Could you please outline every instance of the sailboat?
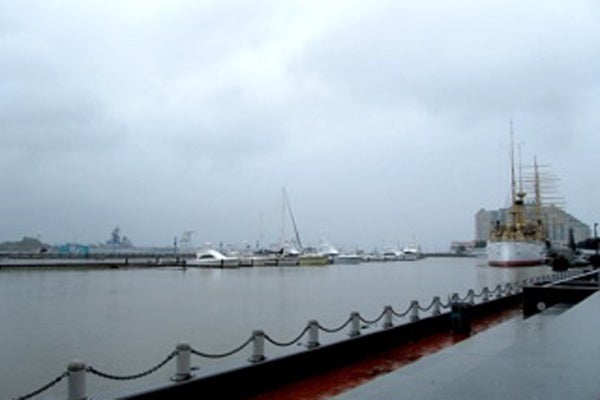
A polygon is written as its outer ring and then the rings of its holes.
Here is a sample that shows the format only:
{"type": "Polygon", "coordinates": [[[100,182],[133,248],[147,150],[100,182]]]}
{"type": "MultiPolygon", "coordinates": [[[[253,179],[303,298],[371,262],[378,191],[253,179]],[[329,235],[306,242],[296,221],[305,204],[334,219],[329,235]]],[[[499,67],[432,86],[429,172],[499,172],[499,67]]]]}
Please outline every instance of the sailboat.
{"type": "Polygon", "coordinates": [[[511,163],[511,196],[512,204],[509,211],[509,217],[506,223],[496,222],[490,233],[487,246],[487,257],[489,266],[514,267],[536,266],[544,264],[546,259],[546,243],[545,231],[542,221],[541,210],[539,174],[536,160],[534,165],[535,214],[535,218],[529,218],[526,212],[525,199],[526,194],[520,186],[518,191],[516,187],[514,161],[514,144],[513,131],[511,122],[511,149],[510,153],[511,163]]]}
{"type": "MultiPolygon", "coordinates": [[[[282,191],[283,197],[283,220],[285,220],[285,211],[287,208],[294,230],[296,243],[299,249],[297,250],[289,244],[282,246],[282,257],[281,261],[285,261],[285,257],[297,260],[297,265],[304,266],[318,266],[330,264],[330,259],[328,255],[308,248],[304,248],[301,241],[298,228],[292,211],[290,202],[284,187],[282,191]]],[[[285,232],[284,233],[284,223],[282,229],[282,239],[283,239],[285,232]]]]}

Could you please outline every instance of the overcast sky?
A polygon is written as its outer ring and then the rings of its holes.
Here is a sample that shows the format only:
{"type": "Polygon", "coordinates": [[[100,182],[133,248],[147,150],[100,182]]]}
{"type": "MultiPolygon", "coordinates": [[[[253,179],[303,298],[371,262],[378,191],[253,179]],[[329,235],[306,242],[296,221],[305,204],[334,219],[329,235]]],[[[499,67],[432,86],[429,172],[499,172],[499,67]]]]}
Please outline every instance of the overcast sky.
{"type": "MultiPolygon", "coordinates": [[[[316,245],[323,237],[337,246],[371,248],[418,241],[425,249],[447,249],[452,240],[472,240],[475,212],[507,206],[509,198],[509,122],[512,118],[524,165],[535,157],[560,178],[559,190],[569,212],[590,226],[600,219],[597,157],[599,148],[600,8],[597,1],[323,1],[176,1],[172,0],[58,1],[0,1],[0,241],[40,235],[45,242],[103,243],[116,225],[137,245],[169,245],[186,230],[194,230],[193,243],[278,242],[282,228],[282,186],[286,189],[303,243],[316,245]]],[[[292,235],[288,217],[286,235],[292,235]]]]}

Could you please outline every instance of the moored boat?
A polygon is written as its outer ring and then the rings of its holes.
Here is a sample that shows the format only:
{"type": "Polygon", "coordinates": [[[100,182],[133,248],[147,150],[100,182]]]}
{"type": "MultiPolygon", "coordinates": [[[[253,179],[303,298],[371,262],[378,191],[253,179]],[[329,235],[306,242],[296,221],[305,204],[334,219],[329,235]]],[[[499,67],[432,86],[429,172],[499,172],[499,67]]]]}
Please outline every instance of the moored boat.
{"type": "Polygon", "coordinates": [[[412,244],[408,245],[402,249],[402,259],[406,261],[415,261],[423,257],[423,254],[421,250],[420,246],[419,246],[415,244],[412,244]]]}
{"type": "Polygon", "coordinates": [[[296,248],[286,242],[279,251],[272,252],[267,256],[263,256],[261,265],[268,266],[295,266],[299,265],[300,254],[296,248]]]}
{"type": "Polygon", "coordinates": [[[382,254],[384,261],[398,261],[403,260],[403,255],[402,251],[394,249],[387,249],[382,254]]]}
{"type": "Polygon", "coordinates": [[[541,209],[539,176],[536,161],[534,164],[535,218],[528,217],[525,207],[525,198],[526,194],[520,187],[517,193],[514,169],[514,154],[513,137],[511,128],[511,191],[512,203],[509,213],[508,221],[504,223],[497,221],[490,232],[490,236],[486,248],[489,266],[512,267],[536,266],[544,264],[546,259],[546,237],[541,215],[541,209]]]}
{"type": "Polygon", "coordinates": [[[301,254],[298,259],[298,265],[303,266],[322,266],[330,264],[330,260],[329,256],[324,254],[318,253],[309,253],[307,254],[301,254]]]}
{"type": "Polygon", "coordinates": [[[363,261],[363,257],[361,255],[357,254],[339,254],[336,259],[335,262],[337,264],[359,264],[363,261]]]}
{"type": "Polygon", "coordinates": [[[202,267],[225,268],[236,268],[240,266],[240,261],[239,257],[235,257],[227,256],[220,252],[216,250],[212,249],[208,249],[197,253],[195,258],[190,260],[186,260],[186,266],[193,267],[202,267]]]}
{"type": "Polygon", "coordinates": [[[520,267],[541,265],[545,263],[546,255],[546,247],[544,242],[528,240],[500,240],[498,241],[490,241],[487,246],[488,263],[490,266],[509,267],[520,267]]]}
{"type": "Polygon", "coordinates": [[[319,248],[318,252],[326,256],[329,264],[334,264],[339,256],[339,252],[333,245],[328,242],[324,240],[323,240],[319,248]]]}

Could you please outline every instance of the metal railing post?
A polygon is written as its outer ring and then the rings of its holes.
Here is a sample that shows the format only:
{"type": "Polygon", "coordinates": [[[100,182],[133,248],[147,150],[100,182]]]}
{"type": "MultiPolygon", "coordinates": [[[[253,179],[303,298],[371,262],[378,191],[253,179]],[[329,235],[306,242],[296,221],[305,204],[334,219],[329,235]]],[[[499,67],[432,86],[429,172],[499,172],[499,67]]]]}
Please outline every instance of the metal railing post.
{"type": "Polygon", "coordinates": [[[253,333],[253,347],[252,354],[249,360],[252,363],[257,363],[265,360],[266,358],[264,354],[264,332],[261,330],[254,330],[253,333]]]}
{"type": "Polygon", "coordinates": [[[469,289],[468,293],[467,294],[467,302],[468,304],[473,305],[475,304],[475,293],[473,289],[469,289]]]}
{"type": "Polygon", "coordinates": [[[310,320],[308,323],[309,328],[308,335],[308,341],[306,345],[306,347],[310,349],[313,348],[317,347],[320,345],[319,340],[319,329],[318,322],[315,320],[310,320]]]}
{"type": "Polygon", "coordinates": [[[499,283],[496,287],[497,295],[496,293],[496,298],[498,299],[503,297],[502,291],[502,287],[499,283]]]}
{"type": "Polygon", "coordinates": [[[67,367],[68,375],[68,400],[83,400],[87,399],[86,390],[86,364],[79,360],[74,360],[69,363],[67,367]]]}
{"type": "Polygon", "coordinates": [[[392,319],[393,317],[393,309],[391,305],[386,305],[384,308],[384,317],[383,328],[386,329],[391,328],[393,325],[392,319]]]}
{"type": "Polygon", "coordinates": [[[348,335],[348,336],[352,337],[359,336],[360,334],[360,316],[358,312],[352,312],[351,315],[351,329],[348,335]]]}
{"type": "Polygon", "coordinates": [[[450,304],[451,305],[459,302],[460,297],[459,297],[458,293],[454,293],[451,295],[450,304]]]}
{"type": "Polygon", "coordinates": [[[432,313],[433,316],[437,316],[441,314],[441,300],[439,296],[435,296],[433,300],[434,304],[433,308],[432,313]]]}
{"type": "Polygon", "coordinates": [[[414,300],[412,302],[411,300],[410,309],[411,309],[409,318],[410,322],[414,322],[419,320],[419,305],[418,301],[414,300]]]}
{"type": "Polygon", "coordinates": [[[483,290],[483,295],[482,302],[488,302],[490,300],[489,297],[489,289],[486,285],[483,290]]]}
{"type": "Polygon", "coordinates": [[[181,343],[176,346],[176,374],[170,379],[176,382],[186,381],[192,377],[191,370],[191,348],[189,344],[185,343],[181,343]]]}

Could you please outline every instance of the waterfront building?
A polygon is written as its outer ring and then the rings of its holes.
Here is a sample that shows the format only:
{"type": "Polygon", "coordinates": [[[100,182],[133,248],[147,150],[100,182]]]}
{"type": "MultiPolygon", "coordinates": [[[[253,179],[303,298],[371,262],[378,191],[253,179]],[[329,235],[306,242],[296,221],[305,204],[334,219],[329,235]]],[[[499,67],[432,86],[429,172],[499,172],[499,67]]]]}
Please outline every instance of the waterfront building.
{"type": "MultiPolygon", "coordinates": [[[[554,205],[542,206],[542,214],[543,224],[546,230],[546,236],[553,246],[559,247],[568,245],[569,241],[569,231],[572,230],[575,242],[583,241],[591,236],[591,231],[590,227],[562,209],[554,205]]],[[[498,220],[501,224],[506,223],[510,215],[508,207],[496,210],[488,210],[482,209],[477,212],[475,216],[475,241],[487,241],[491,229],[498,220]]],[[[526,213],[529,218],[534,218],[535,212],[535,204],[526,204],[526,213]]]]}

